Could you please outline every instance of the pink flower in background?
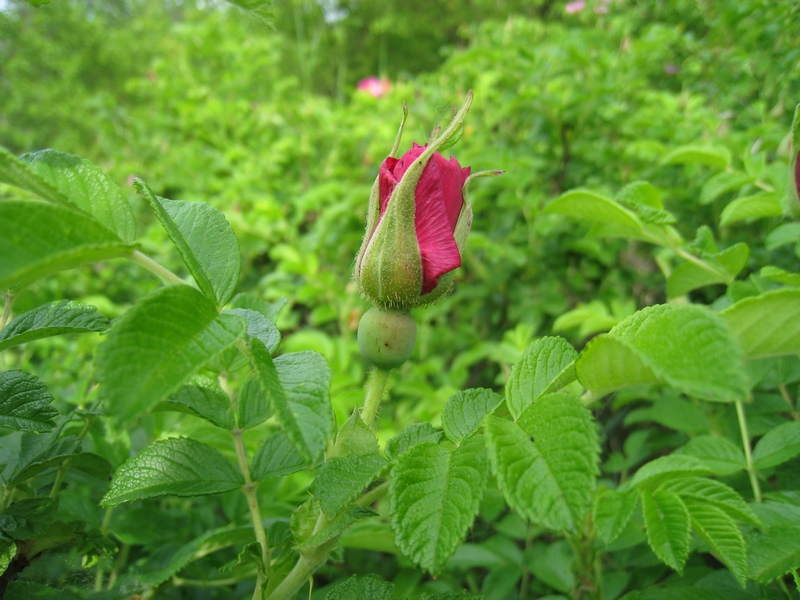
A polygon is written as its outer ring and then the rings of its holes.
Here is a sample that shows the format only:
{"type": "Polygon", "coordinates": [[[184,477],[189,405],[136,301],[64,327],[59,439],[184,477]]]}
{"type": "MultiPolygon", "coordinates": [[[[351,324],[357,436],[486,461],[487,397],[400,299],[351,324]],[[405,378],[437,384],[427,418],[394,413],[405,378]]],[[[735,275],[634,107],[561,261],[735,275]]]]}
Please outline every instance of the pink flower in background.
{"type": "Polygon", "coordinates": [[[679,73],[680,69],[677,65],[673,64],[664,64],[663,68],[665,73],[673,75],[679,73]]]}
{"type": "Polygon", "coordinates": [[[357,89],[368,93],[374,97],[378,98],[389,92],[391,88],[391,84],[389,80],[384,78],[382,79],[372,76],[359,81],[357,85],[357,89]]]}
{"type": "Polygon", "coordinates": [[[585,8],[586,4],[585,0],[578,0],[571,2],[567,3],[565,7],[565,11],[569,14],[573,14],[579,12],[585,8]]]}

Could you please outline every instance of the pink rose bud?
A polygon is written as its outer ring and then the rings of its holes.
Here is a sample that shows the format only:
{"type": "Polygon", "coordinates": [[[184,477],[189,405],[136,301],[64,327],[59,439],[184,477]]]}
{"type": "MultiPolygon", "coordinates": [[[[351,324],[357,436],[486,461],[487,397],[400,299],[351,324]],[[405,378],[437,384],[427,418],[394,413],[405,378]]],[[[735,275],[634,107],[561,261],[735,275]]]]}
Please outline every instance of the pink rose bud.
{"type": "Polygon", "coordinates": [[[496,172],[483,172],[470,176],[470,167],[462,168],[455,158],[446,159],[437,150],[458,136],[472,99],[471,92],[466,102],[446,130],[428,144],[421,146],[416,144],[398,159],[390,155],[382,164],[371,194],[365,238],[356,260],[355,278],[363,294],[378,307],[404,310],[429,303],[444,295],[451,287],[454,270],[461,266],[461,254],[472,222],[472,211],[465,194],[468,183],[474,177],[500,174],[496,172]]]}

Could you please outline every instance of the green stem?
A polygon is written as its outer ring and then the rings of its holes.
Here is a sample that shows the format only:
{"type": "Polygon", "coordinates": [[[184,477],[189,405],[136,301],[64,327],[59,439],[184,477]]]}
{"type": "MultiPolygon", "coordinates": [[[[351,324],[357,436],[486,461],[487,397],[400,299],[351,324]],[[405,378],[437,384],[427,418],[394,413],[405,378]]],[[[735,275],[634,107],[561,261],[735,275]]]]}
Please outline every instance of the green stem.
{"type": "Polygon", "coordinates": [[[294,567],[290,572],[268,597],[268,600],[291,600],[295,598],[298,592],[317,568],[324,564],[331,552],[335,547],[338,540],[338,535],[335,538],[301,555],[294,567]]]}
{"type": "MultiPolygon", "coordinates": [[[[68,471],[72,461],[71,457],[65,459],[61,464],[56,474],[55,480],[50,492],[49,497],[54,499],[57,495],[67,471],[68,471]]],[[[87,416],[83,426],[77,437],[78,441],[82,441],[90,429],[94,421],[95,417],[93,416],[87,416]]],[[[95,403],[94,407],[96,408],[99,404],[95,403]]]]}
{"type": "Polygon", "coordinates": [[[166,284],[185,284],[186,282],[174,273],[138,250],[134,250],[130,256],[130,260],[142,266],[156,275],[166,284]]]}
{"type": "Polygon", "coordinates": [[[361,497],[356,500],[356,504],[363,507],[367,507],[373,504],[384,496],[388,492],[390,483],[387,481],[380,484],[371,490],[364,493],[361,497]]]}
{"type": "MultiPolygon", "coordinates": [[[[120,550],[109,577],[109,580],[106,587],[107,590],[112,590],[117,580],[119,572],[120,572],[127,562],[128,557],[130,553],[130,546],[127,544],[122,544],[120,550]]],[[[142,597],[145,598],[144,594],[142,597]]]]}
{"type": "Polygon", "coordinates": [[[361,412],[361,417],[364,423],[370,427],[372,427],[376,417],[383,395],[384,390],[391,370],[374,367],[370,374],[369,378],[366,385],[366,394],[364,406],[361,412]]]}
{"type": "Polygon", "coordinates": [[[759,504],[762,500],[760,486],[753,463],[752,453],[750,445],[750,438],[742,401],[736,401],[735,403],[746,461],[746,466],[755,500],[759,504]]]}
{"type": "MultiPolygon", "coordinates": [[[[103,520],[101,525],[100,532],[103,537],[107,535],[114,508],[113,506],[108,506],[105,511],[103,520]]],[[[102,591],[102,586],[104,573],[102,560],[98,562],[95,578],[95,584],[94,589],[96,593],[102,591]]]]}

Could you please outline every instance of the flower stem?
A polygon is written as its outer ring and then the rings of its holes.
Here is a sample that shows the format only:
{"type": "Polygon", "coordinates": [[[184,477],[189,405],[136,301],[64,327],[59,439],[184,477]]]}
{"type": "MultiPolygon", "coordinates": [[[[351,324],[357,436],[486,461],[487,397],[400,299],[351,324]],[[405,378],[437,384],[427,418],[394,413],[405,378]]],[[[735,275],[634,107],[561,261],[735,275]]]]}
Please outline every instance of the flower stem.
{"type": "Polygon", "coordinates": [[[370,427],[372,427],[376,417],[383,395],[384,390],[390,373],[390,369],[383,369],[378,367],[374,367],[369,376],[366,386],[366,394],[364,406],[361,412],[361,417],[364,423],[370,427]]]}
{"type": "Polygon", "coordinates": [[[131,260],[150,271],[160,278],[165,284],[185,284],[186,282],[171,271],[138,250],[134,250],[130,256],[131,260]]]}
{"type": "Polygon", "coordinates": [[[746,467],[750,480],[754,498],[757,503],[761,503],[762,499],[760,487],[753,463],[752,453],[750,445],[750,439],[742,401],[736,401],[735,403],[746,461],[746,467]]]}

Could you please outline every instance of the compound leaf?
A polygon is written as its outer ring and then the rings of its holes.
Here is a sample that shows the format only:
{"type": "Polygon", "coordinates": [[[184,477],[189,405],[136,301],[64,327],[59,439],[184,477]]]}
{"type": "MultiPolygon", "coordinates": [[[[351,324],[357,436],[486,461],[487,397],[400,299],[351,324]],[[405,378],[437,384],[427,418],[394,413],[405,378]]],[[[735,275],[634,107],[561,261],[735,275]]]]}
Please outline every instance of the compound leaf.
{"type": "Polygon", "coordinates": [[[681,498],[673,492],[662,490],[655,492],[644,490],[641,495],[642,509],[646,530],[648,543],[660,560],[677,571],[681,572],[688,556],[690,547],[691,533],[689,513],[681,498]]]}

